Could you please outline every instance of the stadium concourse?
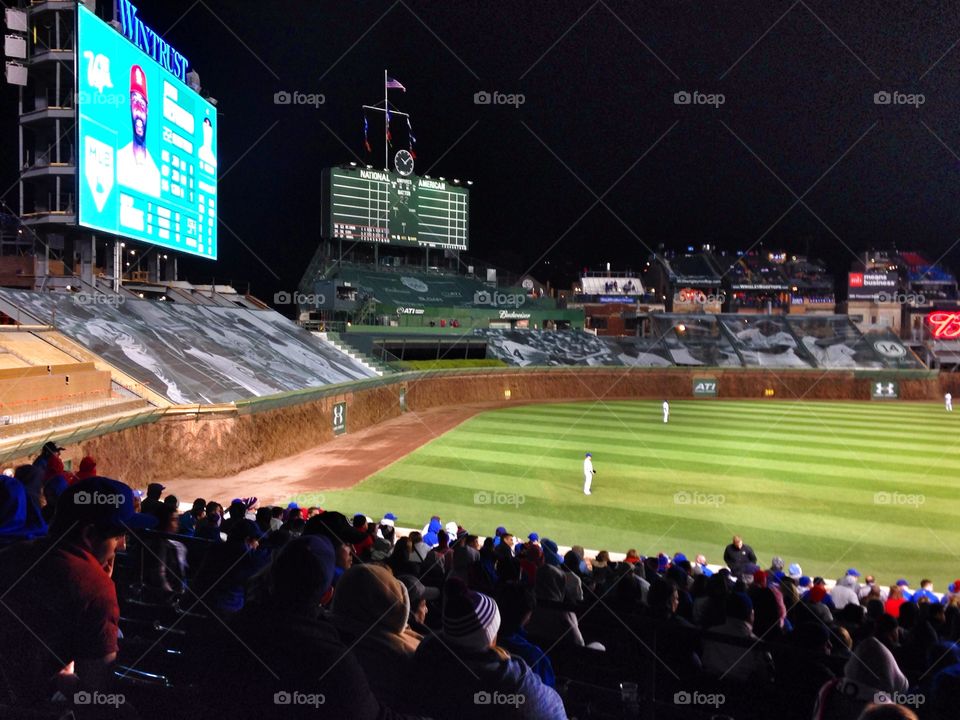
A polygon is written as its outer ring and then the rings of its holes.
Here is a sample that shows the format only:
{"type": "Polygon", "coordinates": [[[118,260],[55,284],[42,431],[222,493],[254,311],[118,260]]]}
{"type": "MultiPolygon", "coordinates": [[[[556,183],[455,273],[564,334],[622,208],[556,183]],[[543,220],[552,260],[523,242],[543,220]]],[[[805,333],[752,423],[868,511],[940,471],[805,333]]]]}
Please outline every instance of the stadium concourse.
{"type": "MultiPolygon", "coordinates": [[[[142,404],[130,422],[172,433],[171,415],[200,424],[204,412],[234,414],[242,403],[263,402],[256,428],[269,437],[278,412],[298,413],[298,394],[329,386],[332,400],[353,395],[353,412],[364,412],[356,386],[393,401],[392,420],[365,415],[367,424],[303,455],[273,460],[224,478],[146,482],[135,476],[106,479],[126,458],[88,455],[86,449],[126,431],[127,418],[73,417],[75,429],[31,427],[4,442],[12,473],[2,475],[0,586],[0,718],[201,718],[228,711],[232,717],[618,718],[639,716],[696,720],[719,717],[856,718],[871,704],[895,705],[933,720],[954,719],[960,696],[960,588],[891,581],[876,582],[847,561],[849,544],[836,540],[821,578],[789,554],[759,557],[743,516],[711,524],[693,508],[672,509],[683,525],[710,532],[710,561],[700,556],[708,541],[666,531],[648,549],[630,541],[645,531],[622,521],[637,485],[615,486],[601,444],[630,445],[594,398],[595,418],[584,426],[600,473],[588,510],[576,479],[584,437],[549,452],[540,469],[559,478],[556,463],[573,464],[573,491],[554,510],[522,521],[513,508],[459,501],[445,462],[431,462],[430,452],[456,453],[478,473],[497,475],[497,464],[443,442],[458,435],[468,449],[510,419],[534,434],[550,422],[522,414],[550,411],[568,415],[556,432],[573,431],[584,408],[562,403],[505,408],[502,376],[533,377],[525,368],[502,371],[486,384],[501,394],[477,407],[466,401],[467,376],[446,376],[462,390],[458,407],[400,413],[396,403],[415,402],[436,378],[427,373],[382,378],[372,365],[264,308],[126,300],[98,308],[66,296],[2,290],[0,311],[21,323],[0,339],[25,366],[40,366],[42,358],[60,352],[99,380],[98,391],[142,404]],[[613,518],[611,545],[589,541],[601,517],[613,518]],[[354,482],[379,469],[369,481],[379,500],[354,482]],[[722,550],[735,531],[745,535],[722,550]]],[[[824,344],[800,342],[798,357],[847,358],[871,371],[903,372],[903,391],[936,381],[883,357],[859,336],[822,322],[824,344]]],[[[683,430],[690,413],[722,413],[725,406],[789,418],[808,406],[672,400],[671,424],[653,423],[660,431],[683,430]]],[[[674,362],[691,354],[676,318],[666,320],[676,339],[663,341],[674,362]]],[[[704,338],[730,338],[722,328],[694,343],[703,359],[728,354],[704,338]]],[[[810,364],[823,387],[866,389],[869,379],[826,379],[810,364]]],[[[528,441],[506,449],[519,462],[539,462],[528,441]]],[[[691,399],[689,377],[676,367],[670,390],[691,399]]],[[[906,404],[885,411],[923,419],[930,405],[906,404]]],[[[679,457],[690,451],[680,439],[659,435],[660,446],[679,457]]],[[[848,402],[842,413],[854,428],[869,408],[848,402]]],[[[225,435],[201,434],[213,453],[226,452],[225,435]]],[[[346,423],[346,401],[322,422],[346,423]]],[[[643,400],[617,412],[646,413],[643,400]]],[[[55,396],[52,411],[69,407],[66,396],[55,396]]],[[[585,372],[561,369],[553,377],[585,372]]]]}

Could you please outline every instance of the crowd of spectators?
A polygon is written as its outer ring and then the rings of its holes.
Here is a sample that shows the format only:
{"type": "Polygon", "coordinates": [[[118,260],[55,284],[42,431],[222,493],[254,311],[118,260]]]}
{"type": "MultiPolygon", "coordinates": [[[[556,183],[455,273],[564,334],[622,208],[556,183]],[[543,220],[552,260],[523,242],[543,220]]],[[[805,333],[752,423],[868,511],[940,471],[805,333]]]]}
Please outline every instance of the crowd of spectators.
{"type": "Polygon", "coordinates": [[[225,711],[238,720],[282,716],[346,718],[566,718],[576,703],[574,684],[587,678],[596,692],[614,689],[625,717],[655,701],[663,715],[663,701],[686,713],[692,697],[713,698],[715,714],[740,719],[767,715],[778,698],[786,701],[774,711],[785,719],[848,720],[891,717],[943,720],[960,716],[960,580],[939,597],[927,579],[914,591],[904,579],[886,588],[851,567],[832,585],[777,557],[762,568],[753,549],[737,536],[724,551],[724,567],[710,566],[701,554],[692,562],[681,553],[644,556],[631,548],[620,562],[575,545],[563,553],[555,541],[533,532],[519,538],[502,526],[483,540],[477,530],[433,516],[421,530],[400,534],[395,515],[347,517],[333,509],[261,506],[256,498],[235,498],[226,506],[199,497],[184,506],[160,484],[150,484],[142,498],[126,484],[98,476],[66,477],[53,445],[32,464],[3,477],[0,529],[6,547],[0,555],[0,717],[73,710],[78,718],[151,717],[156,708],[124,680],[139,670],[161,675],[154,661],[175,637],[183,674],[172,683],[182,717],[205,717],[225,711]],[[147,648],[125,649],[145,634],[147,648]]]}

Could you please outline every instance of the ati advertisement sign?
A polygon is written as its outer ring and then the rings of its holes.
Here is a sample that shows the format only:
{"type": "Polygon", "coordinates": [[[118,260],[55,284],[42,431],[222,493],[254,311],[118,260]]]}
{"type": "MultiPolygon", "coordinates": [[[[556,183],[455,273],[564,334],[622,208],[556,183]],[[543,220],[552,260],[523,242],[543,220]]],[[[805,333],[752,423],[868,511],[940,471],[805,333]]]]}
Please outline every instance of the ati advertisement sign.
{"type": "Polygon", "coordinates": [[[896,272],[854,272],[848,274],[848,300],[875,300],[878,294],[892,295],[896,293],[899,286],[899,280],[896,272]]]}
{"type": "Polygon", "coordinates": [[[347,407],[346,402],[341,402],[333,405],[332,420],[333,430],[335,435],[338,435],[346,433],[347,425],[346,427],[347,407]]]}
{"type": "Polygon", "coordinates": [[[897,381],[873,381],[871,384],[871,399],[878,400],[883,400],[898,399],[899,395],[899,387],[897,381]]]}
{"type": "Polygon", "coordinates": [[[717,381],[713,378],[693,378],[693,395],[696,397],[717,397],[717,381]]]}

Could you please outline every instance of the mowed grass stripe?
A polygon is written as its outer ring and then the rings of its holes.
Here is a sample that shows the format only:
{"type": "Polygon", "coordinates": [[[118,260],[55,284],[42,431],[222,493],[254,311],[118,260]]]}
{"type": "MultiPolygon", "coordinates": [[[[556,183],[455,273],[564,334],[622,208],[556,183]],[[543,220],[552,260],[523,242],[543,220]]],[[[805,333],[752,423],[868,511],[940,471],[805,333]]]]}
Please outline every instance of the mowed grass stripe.
{"type": "Polygon", "coordinates": [[[789,453],[780,452],[761,443],[744,448],[727,446],[722,443],[703,441],[693,445],[680,443],[623,441],[614,444],[598,436],[591,439],[582,436],[575,441],[562,440],[540,447],[516,443],[472,443],[467,447],[433,445],[422,457],[450,458],[455,461],[476,463],[499,462],[506,466],[507,471],[516,464],[517,458],[530,454],[541,457],[548,465],[558,470],[578,474],[583,452],[588,448],[592,453],[599,443],[611,449],[594,453],[595,462],[620,463],[622,470],[635,464],[642,458],[645,467],[658,467],[662,473],[670,474],[677,467],[698,468],[705,471],[713,469],[750,468],[770,473],[788,473],[801,464],[812,474],[845,478],[853,471],[865,471],[879,479],[887,480],[911,475],[935,484],[957,476],[958,468],[955,463],[936,462],[931,458],[894,460],[888,456],[851,449],[843,452],[810,447],[789,453]]]}
{"type": "MultiPolygon", "coordinates": [[[[760,438],[773,442],[797,441],[797,433],[787,428],[771,427],[761,430],[744,423],[733,425],[698,427],[696,437],[664,428],[658,431],[653,427],[581,427],[584,436],[603,437],[612,442],[662,442],[666,437],[676,444],[694,447],[701,442],[721,441],[729,447],[754,447],[760,438]]],[[[930,439],[926,442],[912,441],[900,435],[896,441],[877,439],[875,434],[865,433],[843,439],[836,439],[843,433],[832,432],[830,437],[817,436],[810,438],[819,450],[830,448],[849,451],[855,448],[860,452],[879,451],[896,451],[898,456],[925,458],[941,454],[945,456],[944,461],[960,464],[960,434],[953,445],[944,445],[942,440],[930,439]]],[[[499,423],[497,424],[465,424],[460,431],[466,437],[475,438],[478,443],[515,441],[521,434],[526,439],[552,440],[556,437],[556,431],[520,425],[499,423]]]]}
{"type": "MultiPolygon", "coordinates": [[[[671,423],[696,423],[708,428],[720,418],[726,423],[758,425],[763,424],[775,425],[816,432],[827,428],[867,437],[879,433],[893,440],[908,432],[919,437],[927,432],[938,431],[960,430],[960,414],[955,416],[947,413],[926,419],[891,418],[880,421],[863,420],[859,421],[820,413],[785,412],[761,413],[740,413],[729,415],[699,411],[688,412],[672,407],[670,417],[671,423]]],[[[560,412],[517,418],[515,422],[540,425],[550,424],[588,426],[597,422],[576,414],[560,412]]],[[[606,419],[622,426],[637,427],[662,423],[662,413],[658,410],[641,414],[610,411],[606,419]]],[[[478,423],[491,422],[481,416],[473,420],[478,423]]]]}
{"type": "Polygon", "coordinates": [[[516,406],[481,414],[349,490],[325,493],[325,506],[374,516],[390,510],[400,515],[400,523],[420,527],[433,511],[486,534],[501,523],[520,535],[535,530],[559,541],[621,551],[633,546],[648,552],[704,552],[715,561],[733,532],[741,532],[766,563],[774,553],[803,564],[807,574],[839,575],[850,565],[877,574],[883,583],[904,575],[916,584],[920,574],[932,577],[940,590],[960,573],[960,527],[954,519],[960,506],[954,478],[960,477],[960,453],[947,433],[954,419],[935,404],[730,401],[672,402],[671,424],[662,426],[658,401],[613,401],[516,406]],[[584,449],[593,451],[598,472],[591,498],[582,496],[580,463],[584,449]],[[677,493],[724,496],[720,506],[676,502],[677,493]],[[516,506],[475,503],[477,492],[488,498],[524,496],[516,506]],[[900,502],[877,503],[875,493],[900,493],[900,502]]]}

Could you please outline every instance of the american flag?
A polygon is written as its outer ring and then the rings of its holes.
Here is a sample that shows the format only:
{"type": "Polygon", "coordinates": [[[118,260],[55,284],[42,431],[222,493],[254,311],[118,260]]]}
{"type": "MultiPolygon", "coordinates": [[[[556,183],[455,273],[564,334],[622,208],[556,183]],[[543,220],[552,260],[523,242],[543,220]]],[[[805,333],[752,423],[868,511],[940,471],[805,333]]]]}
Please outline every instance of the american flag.
{"type": "Polygon", "coordinates": [[[393,78],[387,77],[386,88],[389,89],[397,89],[405,93],[405,87],[397,80],[393,78]]]}

